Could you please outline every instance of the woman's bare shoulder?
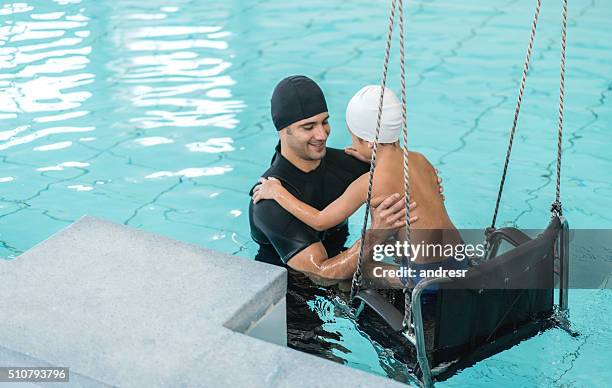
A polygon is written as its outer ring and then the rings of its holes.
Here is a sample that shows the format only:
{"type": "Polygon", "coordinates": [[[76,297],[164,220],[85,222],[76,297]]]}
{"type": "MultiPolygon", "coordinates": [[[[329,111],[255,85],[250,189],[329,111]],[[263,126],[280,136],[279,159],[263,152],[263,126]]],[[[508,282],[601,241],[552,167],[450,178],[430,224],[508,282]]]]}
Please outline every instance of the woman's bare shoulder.
{"type": "Polygon", "coordinates": [[[430,161],[427,159],[425,155],[419,152],[417,152],[409,151],[409,162],[411,162],[422,168],[425,167],[425,168],[429,168],[434,171],[434,168],[430,161]]]}

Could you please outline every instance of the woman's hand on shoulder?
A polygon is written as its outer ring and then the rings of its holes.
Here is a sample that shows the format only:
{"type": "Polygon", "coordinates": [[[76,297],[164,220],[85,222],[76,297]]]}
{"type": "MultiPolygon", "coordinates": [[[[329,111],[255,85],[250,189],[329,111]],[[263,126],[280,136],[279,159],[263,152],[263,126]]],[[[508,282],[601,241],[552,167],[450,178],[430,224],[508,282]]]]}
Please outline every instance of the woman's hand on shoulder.
{"type": "Polygon", "coordinates": [[[271,177],[267,178],[261,177],[258,184],[254,187],[252,199],[254,203],[258,202],[265,199],[275,199],[275,197],[279,192],[282,187],[281,183],[277,178],[271,177]]]}
{"type": "Polygon", "coordinates": [[[350,146],[344,148],[345,153],[361,161],[366,163],[370,163],[370,159],[365,157],[357,151],[354,147],[350,146]]]}

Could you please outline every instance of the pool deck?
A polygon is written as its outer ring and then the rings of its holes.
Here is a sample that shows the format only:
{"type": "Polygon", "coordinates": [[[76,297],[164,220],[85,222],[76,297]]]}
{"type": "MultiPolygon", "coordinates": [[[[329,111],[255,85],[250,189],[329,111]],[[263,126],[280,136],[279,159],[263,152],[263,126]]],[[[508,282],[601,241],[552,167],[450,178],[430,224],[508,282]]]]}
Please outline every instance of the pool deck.
{"type": "MultiPolygon", "coordinates": [[[[12,261],[0,261],[0,293],[4,301],[0,323],[0,366],[66,366],[70,368],[70,383],[60,386],[235,386],[239,387],[406,386],[400,383],[252,337],[253,327],[273,310],[285,309],[286,271],[281,268],[224,254],[92,217],[84,217],[12,261]]],[[[276,339],[284,340],[286,332],[279,332],[276,339]]]]}

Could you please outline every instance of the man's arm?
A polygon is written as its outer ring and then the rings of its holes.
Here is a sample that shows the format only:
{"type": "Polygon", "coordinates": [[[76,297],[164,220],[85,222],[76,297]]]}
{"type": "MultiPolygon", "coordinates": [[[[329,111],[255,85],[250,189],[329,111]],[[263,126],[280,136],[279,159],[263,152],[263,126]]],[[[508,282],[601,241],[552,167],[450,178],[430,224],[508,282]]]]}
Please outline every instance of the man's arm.
{"type": "MultiPolygon", "coordinates": [[[[342,280],[351,278],[357,267],[360,247],[360,239],[351,248],[329,259],[323,244],[319,242],[310,245],[292,257],[287,263],[291,268],[312,276],[327,279],[342,280]]],[[[398,221],[402,220],[405,216],[405,206],[402,197],[396,194],[386,199],[372,211],[372,229],[366,233],[366,241],[364,245],[364,258],[369,256],[375,244],[382,244],[397,228],[398,221]]]]}

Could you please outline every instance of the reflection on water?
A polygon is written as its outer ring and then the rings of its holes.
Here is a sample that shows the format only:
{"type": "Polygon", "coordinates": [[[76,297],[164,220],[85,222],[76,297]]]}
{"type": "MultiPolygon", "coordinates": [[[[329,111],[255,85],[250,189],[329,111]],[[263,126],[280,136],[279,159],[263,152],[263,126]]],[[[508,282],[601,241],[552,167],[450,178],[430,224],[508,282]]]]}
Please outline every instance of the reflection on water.
{"type": "Polygon", "coordinates": [[[181,170],[176,172],[162,171],[151,174],[145,177],[148,178],[157,178],[179,176],[183,176],[189,178],[194,178],[204,176],[221,175],[234,169],[230,166],[222,166],[220,167],[189,168],[181,170]]]}
{"type": "Polygon", "coordinates": [[[186,144],[186,146],[190,151],[195,152],[203,152],[214,153],[234,151],[233,143],[233,139],[229,137],[224,137],[222,138],[213,138],[209,139],[205,142],[199,142],[186,144]]]}
{"type": "Polygon", "coordinates": [[[134,140],[134,142],[142,146],[148,147],[149,146],[153,146],[163,144],[169,144],[174,142],[174,140],[164,137],[147,137],[145,138],[141,138],[134,140]]]}
{"type": "Polygon", "coordinates": [[[73,144],[70,140],[58,141],[60,137],[54,135],[77,132],[88,132],[96,129],[91,126],[66,126],[52,127],[46,123],[55,122],[70,123],[70,118],[85,117],[89,112],[78,109],[93,95],[90,91],[84,90],[83,86],[94,83],[95,75],[85,70],[92,50],[91,46],[85,43],[81,33],[87,31],[89,18],[79,11],[69,14],[62,12],[38,12],[35,8],[24,3],[4,4],[2,14],[7,15],[0,29],[0,66],[2,70],[0,81],[0,108],[4,121],[3,129],[10,127],[10,122],[29,123],[1,132],[0,137],[0,152],[15,147],[26,146],[36,151],[54,151],[69,148],[73,144]]]}
{"type": "MultiPolygon", "coordinates": [[[[47,139],[51,138],[52,135],[57,134],[94,131],[96,127],[56,127],[43,129],[27,134],[20,136],[14,136],[17,134],[24,132],[29,132],[32,126],[23,126],[7,132],[8,141],[0,144],[0,150],[4,150],[16,146],[29,143],[42,138],[47,139]]],[[[45,147],[47,146],[38,146],[38,148],[45,147]]]]}
{"type": "Polygon", "coordinates": [[[236,82],[224,72],[232,65],[229,61],[219,58],[219,52],[228,49],[228,43],[224,40],[228,35],[218,27],[211,26],[191,27],[187,26],[157,27],[150,26],[131,29],[114,34],[112,38],[120,53],[128,52],[109,64],[118,79],[125,83],[127,87],[124,91],[133,106],[145,114],[140,117],[134,117],[129,120],[136,128],[151,129],[166,127],[204,127],[209,126],[230,129],[235,128],[238,123],[235,115],[245,107],[243,101],[231,99],[231,88],[236,82]]]}
{"type": "MultiPolygon", "coordinates": [[[[219,234],[218,230],[235,229],[231,219],[241,216],[231,207],[211,227],[205,204],[197,202],[196,180],[205,185],[216,183],[210,177],[232,173],[236,168],[225,156],[236,150],[231,132],[240,122],[238,114],[246,108],[245,102],[232,96],[236,82],[228,72],[232,65],[229,39],[233,34],[217,21],[207,21],[207,8],[181,10],[186,4],[181,1],[170,6],[138,1],[58,1],[51,2],[18,2],[3,4],[0,9],[0,150],[2,163],[1,221],[14,224],[25,218],[38,219],[41,229],[25,235],[16,228],[1,232],[0,256],[12,257],[86,213],[145,228],[196,243],[217,242],[219,249],[238,251],[249,238],[234,230],[219,234]],[[178,215],[196,211],[196,221],[186,225],[187,232],[177,234],[175,225],[184,221],[178,215]],[[143,204],[156,202],[162,211],[153,216],[143,204]],[[194,201],[179,200],[185,191],[194,201]],[[234,240],[221,236],[235,235],[234,240]]],[[[220,190],[231,190],[230,197],[235,197],[234,187],[220,190]]]]}
{"type": "Polygon", "coordinates": [[[64,162],[54,166],[43,167],[37,168],[37,171],[60,171],[64,169],[64,167],[69,167],[82,168],[87,167],[91,164],[87,163],[77,162],[71,161],[67,161],[69,162],[64,162]]]}

